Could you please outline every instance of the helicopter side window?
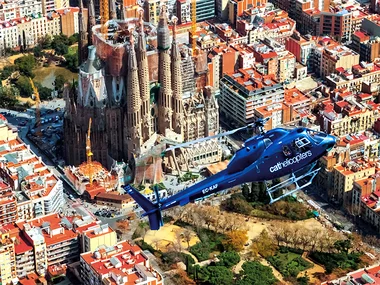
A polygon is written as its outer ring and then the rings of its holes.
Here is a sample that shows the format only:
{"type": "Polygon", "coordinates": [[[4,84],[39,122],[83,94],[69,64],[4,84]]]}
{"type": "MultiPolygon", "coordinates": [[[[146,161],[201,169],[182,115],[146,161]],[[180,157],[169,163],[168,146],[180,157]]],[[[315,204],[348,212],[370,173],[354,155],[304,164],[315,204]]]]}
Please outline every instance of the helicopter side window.
{"type": "Polygon", "coordinates": [[[301,150],[304,150],[306,146],[310,145],[310,141],[305,137],[301,137],[303,138],[297,138],[294,142],[296,147],[301,150]]]}
{"type": "Polygon", "coordinates": [[[307,133],[311,139],[317,143],[317,144],[321,143],[326,136],[326,134],[324,133],[311,130],[308,130],[307,133]]]}
{"type": "Polygon", "coordinates": [[[288,146],[284,145],[283,148],[283,152],[286,157],[292,156],[292,152],[290,148],[288,146]]]}
{"type": "Polygon", "coordinates": [[[268,138],[264,138],[263,141],[266,149],[267,148],[273,143],[269,138],[268,138]]]}

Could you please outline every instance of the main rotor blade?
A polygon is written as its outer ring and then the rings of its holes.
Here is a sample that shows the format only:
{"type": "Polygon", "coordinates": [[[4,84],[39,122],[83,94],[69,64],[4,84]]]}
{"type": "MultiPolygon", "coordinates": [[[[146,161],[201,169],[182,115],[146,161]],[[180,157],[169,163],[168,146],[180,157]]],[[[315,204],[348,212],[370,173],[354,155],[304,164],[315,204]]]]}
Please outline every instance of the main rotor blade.
{"type": "Polygon", "coordinates": [[[246,126],[242,127],[229,131],[225,132],[215,135],[198,139],[189,142],[181,143],[183,144],[174,145],[166,149],[164,152],[166,152],[179,148],[187,147],[196,143],[199,143],[204,141],[221,137],[231,135],[239,131],[244,130],[255,125],[255,123],[251,123],[246,126]]]}

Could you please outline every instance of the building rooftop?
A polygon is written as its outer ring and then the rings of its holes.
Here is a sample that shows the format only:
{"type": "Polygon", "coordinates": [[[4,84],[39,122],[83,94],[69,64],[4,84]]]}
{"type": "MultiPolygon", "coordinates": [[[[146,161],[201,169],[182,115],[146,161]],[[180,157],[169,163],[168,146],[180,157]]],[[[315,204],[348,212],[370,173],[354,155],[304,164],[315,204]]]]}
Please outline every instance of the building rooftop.
{"type": "Polygon", "coordinates": [[[155,280],[152,278],[158,278],[159,282],[162,278],[153,268],[148,265],[148,260],[146,256],[142,254],[142,250],[138,246],[132,245],[127,241],[123,241],[114,246],[108,247],[100,247],[95,251],[81,254],[81,258],[90,266],[95,274],[99,274],[102,278],[107,279],[107,284],[117,284],[130,285],[135,284],[139,281],[144,281],[148,279],[155,280]],[[117,279],[122,282],[116,283],[117,279]]]}
{"type": "Polygon", "coordinates": [[[26,235],[32,240],[44,240],[47,246],[59,243],[65,241],[77,238],[77,234],[72,227],[68,226],[63,218],[58,214],[52,214],[31,220],[27,223],[25,222],[21,222],[17,223],[19,228],[25,231],[26,235]]]}

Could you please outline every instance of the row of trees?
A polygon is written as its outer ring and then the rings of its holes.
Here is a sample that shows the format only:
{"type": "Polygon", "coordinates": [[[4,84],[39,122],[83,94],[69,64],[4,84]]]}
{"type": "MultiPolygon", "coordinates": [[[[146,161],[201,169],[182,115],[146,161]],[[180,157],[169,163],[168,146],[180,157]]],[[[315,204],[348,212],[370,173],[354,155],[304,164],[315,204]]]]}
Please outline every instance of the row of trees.
{"type": "Polygon", "coordinates": [[[215,207],[210,206],[191,204],[189,204],[184,207],[176,207],[166,212],[170,216],[174,219],[174,221],[180,220],[193,225],[198,235],[202,228],[212,229],[218,232],[222,233],[226,233],[230,231],[241,230],[246,230],[246,224],[244,218],[233,213],[228,213],[221,211],[215,207]]]}

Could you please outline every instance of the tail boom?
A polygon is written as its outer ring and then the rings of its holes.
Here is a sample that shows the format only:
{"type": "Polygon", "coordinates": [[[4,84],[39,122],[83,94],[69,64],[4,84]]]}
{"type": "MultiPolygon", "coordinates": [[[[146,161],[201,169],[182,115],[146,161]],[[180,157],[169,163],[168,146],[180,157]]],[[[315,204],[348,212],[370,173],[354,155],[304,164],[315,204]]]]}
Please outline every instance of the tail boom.
{"type": "Polygon", "coordinates": [[[139,205],[145,212],[142,216],[148,216],[149,221],[151,230],[158,230],[163,224],[162,218],[161,211],[158,205],[153,203],[139,192],[138,190],[129,185],[124,186],[124,188],[127,194],[129,194],[139,205]]]}

